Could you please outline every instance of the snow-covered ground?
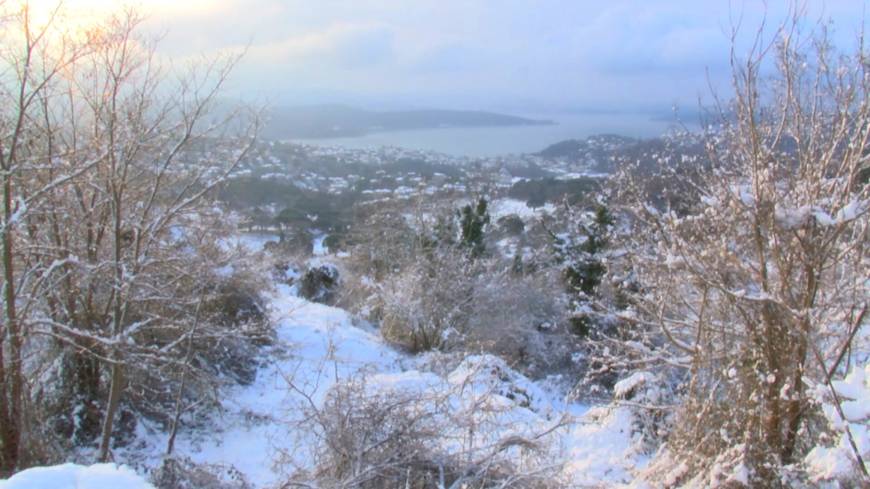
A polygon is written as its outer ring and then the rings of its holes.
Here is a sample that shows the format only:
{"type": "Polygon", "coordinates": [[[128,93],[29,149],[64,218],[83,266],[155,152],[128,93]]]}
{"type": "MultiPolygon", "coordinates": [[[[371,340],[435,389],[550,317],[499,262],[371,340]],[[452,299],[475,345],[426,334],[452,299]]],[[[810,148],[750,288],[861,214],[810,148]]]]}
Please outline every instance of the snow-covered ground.
{"type": "Polygon", "coordinates": [[[240,246],[246,249],[250,252],[257,252],[262,251],[267,243],[272,242],[278,243],[279,237],[273,233],[265,233],[251,232],[225,238],[223,241],[224,246],[231,248],[236,246],[240,246]]]}
{"type": "Polygon", "coordinates": [[[312,254],[315,256],[326,256],[329,252],[328,247],[323,243],[328,237],[328,235],[323,233],[318,233],[313,240],[312,247],[312,254]]]}
{"type": "MultiPolygon", "coordinates": [[[[287,470],[275,465],[283,456],[297,454],[295,462],[304,464],[301,447],[311,443],[299,429],[300,411],[309,396],[318,401],[338,379],[347,378],[364,367],[374,372],[395,371],[400,354],[385,346],[375,334],[354,326],[351,316],[345,311],[315,303],[296,297],[291,287],[279,284],[270,298],[270,315],[276,326],[277,341],[264,352],[268,357],[259,370],[252,385],[232,387],[223,393],[222,412],[208,430],[181,430],[175,444],[175,453],[190,457],[193,462],[233,466],[257,487],[267,487],[278,482],[287,470]]],[[[143,451],[154,453],[146,460],[133,461],[155,469],[160,461],[160,449],[165,446],[166,434],[154,431],[143,436],[150,446],[143,451]]],[[[139,458],[135,453],[128,456],[139,458]]],[[[141,454],[142,446],[136,449],[141,454]]]]}
{"type": "Polygon", "coordinates": [[[519,216],[520,218],[527,219],[540,216],[547,213],[553,213],[557,207],[554,204],[548,203],[540,207],[533,208],[528,206],[526,202],[517,199],[507,198],[493,200],[490,206],[490,214],[494,221],[502,217],[513,214],[519,216]]]}
{"type": "Polygon", "coordinates": [[[154,489],[144,479],[129,468],[112,464],[98,464],[90,466],[84,466],[72,464],[66,464],[50,467],[38,467],[20,472],[8,480],[0,480],[0,489],[154,489]]]}
{"type": "Polygon", "coordinates": [[[490,404],[502,404],[497,419],[490,424],[505,433],[491,433],[493,438],[513,433],[541,431],[561,420],[567,423],[548,440],[553,444],[551,454],[565,460],[564,476],[569,484],[628,482],[630,467],[643,463],[644,457],[634,452],[629,415],[621,410],[594,409],[587,415],[587,406],[563,401],[558,394],[546,390],[508,367],[503,361],[488,355],[470,356],[450,371],[437,374],[427,369],[427,358],[403,355],[384,343],[377,332],[364,325],[357,326],[349,313],[340,309],[310,302],[296,296],[291,286],[279,285],[270,299],[272,320],[276,323],[277,343],[253,384],[232,389],[226,393],[220,426],[209,432],[193,431],[180,433],[175,450],[197,462],[235,466],[256,487],[267,487],[280,481],[295,465],[303,467],[310,463],[309,447],[314,442],[298,423],[309,399],[317,404],[336,382],[352,378],[364,371],[368,389],[419,393],[421,399],[434,390],[444,392],[463,391],[450,402],[457,413],[472,417],[474,406],[480,406],[483,395],[490,404]],[[523,401],[517,401],[516,393],[522,393],[523,401]]]}
{"type": "MultiPolygon", "coordinates": [[[[465,450],[514,435],[525,436],[553,429],[543,440],[548,463],[564,463],[558,474],[567,487],[602,484],[606,486],[629,481],[633,467],[644,465],[645,456],[635,452],[629,414],[619,409],[593,408],[563,400],[560,395],[513,371],[504,361],[489,355],[472,355],[439,370],[437,355],[410,356],[397,351],[383,342],[376,329],[358,322],[345,310],[305,301],[295,295],[295,288],[278,284],[269,298],[270,315],[276,327],[277,342],[261,351],[264,359],[252,385],[232,387],[223,392],[222,409],[206,427],[180,429],[174,452],[195,462],[235,467],[255,487],[274,487],[296,468],[310,467],[315,440],[303,417],[306,408],[321,403],[326,393],[338,382],[364,377],[367,390],[388,395],[409,395],[424,405],[438,393],[438,402],[449,407],[448,418],[458,420],[478,417],[487,431],[470,440],[462,433],[444,433],[444,450],[465,450]]],[[[116,461],[136,467],[144,475],[160,465],[168,434],[144,424],[139,429],[139,441],[127,449],[115,452],[116,461]]],[[[122,479],[131,475],[125,468],[63,466],[0,483],[0,489],[42,489],[47,487],[26,482],[55,473],[63,481],[75,481],[115,470],[122,479]]],[[[149,486],[131,480],[111,487],[143,489],[149,486]]],[[[105,486],[71,483],[80,489],[101,489],[105,486]]]]}

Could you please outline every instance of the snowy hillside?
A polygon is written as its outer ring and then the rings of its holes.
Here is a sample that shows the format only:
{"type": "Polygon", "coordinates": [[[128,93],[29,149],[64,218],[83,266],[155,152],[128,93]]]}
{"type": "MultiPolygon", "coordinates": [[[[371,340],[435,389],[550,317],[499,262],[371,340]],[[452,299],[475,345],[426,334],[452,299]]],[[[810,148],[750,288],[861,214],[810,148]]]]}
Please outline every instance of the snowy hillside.
{"type": "MultiPolygon", "coordinates": [[[[566,485],[628,482],[632,467],[642,463],[644,457],[632,449],[631,418],[627,412],[564,402],[559,395],[513,371],[502,359],[489,355],[472,355],[460,360],[433,354],[413,357],[400,353],[384,343],[377,331],[357,321],[346,311],[297,298],[294,288],[278,283],[269,298],[269,314],[276,327],[277,341],[262,351],[263,358],[254,383],[227,389],[220,411],[205,428],[182,428],[175,443],[175,453],[199,464],[227,468],[225,479],[239,478],[258,488],[273,487],[316,464],[316,447],[323,430],[308,418],[337,385],[361,385],[366,399],[404,399],[421,412],[433,412],[433,420],[456,429],[438,434],[438,450],[447,455],[466,454],[493,456],[502,451],[509,457],[536,466],[544,461],[566,485]],[[526,450],[519,439],[535,440],[534,450],[526,450]],[[478,429],[478,434],[462,432],[470,420],[478,429]],[[516,447],[505,449],[505,443],[517,443],[516,447]]],[[[23,472],[8,482],[0,482],[2,489],[66,488],[61,483],[83,489],[148,488],[127,469],[101,464],[87,468],[67,465],[23,472]]],[[[136,443],[115,452],[116,461],[135,467],[144,478],[160,466],[168,435],[156,426],[142,425],[136,443]]]]}

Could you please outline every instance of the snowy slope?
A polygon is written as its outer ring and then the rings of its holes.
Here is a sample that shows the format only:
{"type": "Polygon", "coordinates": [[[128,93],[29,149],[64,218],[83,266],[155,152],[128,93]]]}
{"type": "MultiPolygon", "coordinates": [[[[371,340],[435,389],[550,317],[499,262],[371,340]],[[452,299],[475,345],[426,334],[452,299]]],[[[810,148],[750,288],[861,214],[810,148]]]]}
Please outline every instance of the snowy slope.
{"type": "MultiPolygon", "coordinates": [[[[252,385],[235,388],[226,393],[220,427],[213,432],[190,431],[179,433],[175,451],[201,463],[232,465],[257,487],[268,487],[280,481],[295,467],[305,467],[311,463],[309,449],[314,443],[302,422],[301,415],[310,402],[319,403],[334,384],[365,372],[367,387],[373,392],[417,393],[421,402],[428,402],[433,392],[456,392],[450,396],[451,416],[463,417],[478,416],[492,431],[474,441],[479,445],[515,434],[535,433],[561,422],[566,424],[547,439],[551,446],[547,453],[565,463],[563,474],[566,486],[628,482],[632,466],[644,464],[646,458],[632,449],[633,441],[628,412],[598,408],[587,414],[586,405],[568,403],[512,370],[501,359],[488,355],[469,356],[456,367],[440,375],[427,370],[422,358],[405,356],[385,344],[377,332],[355,326],[351,315],[343,310],[309,302],[296,296],[291,287],[279,284],[270,300],[270,315],[275,324],[278,342],[252,385]]],[[[469,444],[457,434],[444,433],[447,450],[469,444]]],[[[160,462],[155,457],[152,467],[160,462]]]]}
{"type": "MultiPolygon", "coordinates": [[[[411,395],[424,409],[433,403],[448,406],[444,419],[461,422],[472,418],[482,428],[472,440],[460,430],[443,432],[442,449],[447,452],[480,450],[512,436],[530,436],[557,427],[540,440],[548,463],[562,466],[559,479],[568,487],[595,485],[613,486],[630,480],[633,467],[644,465],[646,456],[635,451],[629,412],[620,409],[592,408],[568,402],[511,369],[502,359],[489,355],[472,355],[441,370],[432,367],[431,356],[411,357],[389,347],[371,327],[358,327],[349,312],[298,298],[293,287],[277,285],[269,300],[269,314],[276,328],[277,341],[261,352],[265,359],[252,385],[232,387],[223,392],[222,410],[206,428],[181,427],[175,445],[175,453],[198,463],[235,467],[254,487],[274,487],[296,468],[311,467],[315,438],[304,418],[305,409],[322,402],[325,394],[337,383],[363,377],[368,390],[377,395],[411,395]]],[[[138,442],[115,453],[116,460],[133,466],[144,473],[160,466],[168,435],[155,426],[140,425],[138,442]]],[[[64,474],[102,473],[114,466],[55,469],[64,474]]],[[[41,485],[22,485],[16,480],[16,485],[0,485],[0,489],[43,489],[41,485]]],[[[133,480],[112,486],[121,489],[148,488],[133,480]]],[[[79,485],[70,487],[102,489],[102,486],[79,485]]],[[[117,469],[121,475],[130,475],[126,469],[117,469]]]]}
{"type": "Polygon", "coordinates": [[[270,316],[276,325],[277,345],[272,350],[273,357],[258,372],[256,380],[252,385],[236,387],[227,392],[223,404],[222,427],[216,427],[217,432],[181,432],[176,443],[176,452],[188,456],[195,462],[235,466],[252,483],[259,487],[277,483],[284,470],[272,466],[280,455],[300,452],[296,448],[308,444],[310,440],[301,439],[295,425],[308,396],[317,401],[340,378],[346,377],[364,367],[373,371],[394,371],[400,354],[382,344],[378,336],[353,326],[351,316],[343,310],[309,302],[294,295],[287,285],[279,285],[270,301],[270,316]],[[296,392],[289,387],[291,383],[302,392],[296,392]]]}
{"type": "MultiPolygon", "coordinates": [[[[325,393],[335,384],[365,372],[367,388],[373,392],[416,393],[424,403],[435,393],[456,392],[449,397],[453,417],[486,416],[485,424],[493,431],[475,442],[481,444],[513,434],[534,433],[565,419],[566,425],[548,438],[553,447],[549,454],[565,460],[564,477],[567,485],[628,482],[633,465],[643,464],[645,457],[634,451],[629,414],[622,410],[610,411],[599,407],[586,415],[586,406],[565,402],[509,368],[501,359],[488,355],[470,356],[446,373],[438,374],[428,371],[420,358],[407,356],[387,346],[376,332],[357,327],[349,313],[343,310],[309,302],[295,296],[292,288],[280,284],[271,299],[271,316],[276,325],[279,344],[270,362],[260,370],[254,385],[232,389],[223,404],[225,429],[218,433],[184,433],[178,439],[177,450],[198,462],[233,465],[258,487],[276,484],[293,466],[304,467],[310,464],[308,449],[314,442],[299,423],[308,402],[320,403],[325,393]],[[487,406],[485,415],[480,406],[487,406]]],[[[459,443],[459,437],[445,432],[445,444],[459,443]]]]}

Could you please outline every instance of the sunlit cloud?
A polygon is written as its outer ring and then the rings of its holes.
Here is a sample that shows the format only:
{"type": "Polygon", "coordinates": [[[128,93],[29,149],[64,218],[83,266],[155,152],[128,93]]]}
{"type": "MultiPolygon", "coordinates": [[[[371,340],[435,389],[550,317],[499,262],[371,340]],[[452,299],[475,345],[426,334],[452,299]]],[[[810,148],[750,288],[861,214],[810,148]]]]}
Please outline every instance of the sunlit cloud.
{"type": "MultiPolygon", "coordinates": [[[[667,108],[674,104],[696,105],[698,96],[708,91],[708,73],[713,84],[727,86],[728,31],[737,19],[742,19],[747,33],[767,14],[769,24],[784,18],[787,2],[731,1],[662,0],[653,2],[578,0],[506,1],[460,0],[321,0],[153,0],[128,3],[146,15],[145,30],[161,38],[160,55],[175,59],[227,51],[246,52],[231,85],[237,93],[288,103],[345,101],[374,105],[393,100],[396,104],[469,108],[582,108],[624,110],[630,108],[667,108]]],[[[838,43],[851,41],[860,25],[864,0],[829,0],[808,3],[811,18],[833,18],[838,43]]],[[[110,0],[66,0],[70,25],[80,25],[126,5],[110,0]]],[[[37,0],[32,5],[44,15],[57,2],[37,0]]]]}
{"type": "Polygon", "coordinates": [[[127,8],[131,8],[147,16],[157,16],[162,17],[180,15],[197,15],[206,13],[219,7],[222,3],[206,0],[186,0],[182,1],[166,0],[131,1],[127,2],[114,0],[29,0],[27,1],[10,2],[15,6],[27,6],[30,10],[32,18],[36,23],[44,23],[59,12],[60,16],[54,20],[65,23],[69,26],[87,26],[104,19],[112,14],[127,8]]]}

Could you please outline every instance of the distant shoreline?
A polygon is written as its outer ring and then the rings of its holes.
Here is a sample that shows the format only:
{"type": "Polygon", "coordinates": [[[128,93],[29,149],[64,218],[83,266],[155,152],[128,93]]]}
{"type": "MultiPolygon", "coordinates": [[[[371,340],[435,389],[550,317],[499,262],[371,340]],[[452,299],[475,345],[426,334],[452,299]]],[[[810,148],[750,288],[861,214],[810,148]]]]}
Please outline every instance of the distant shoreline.
{"type": "Polygon", "coordinates": [[[292,141],[297,139],[314,140],[327,140],[339,138],[362,138],[372,135],[399,132],[422,131],[431,131],[465,129],[477,129],[519,127],[550,126],[560,125],[557,121],[542,120],[531,123],[499,124],[473,125],[446,125],[419,127],[409,127],[390,129],[378,127],[367,128],[364,132],[351,134],[340,134],[332,133],[320,135],[314,135],[302,137],[288,137],[280,139],[286,141],[292,141]]]}
{"type": "MultiPolygon", "coordinates": [[[[554,144],[568,140],[581,139],[598,134],[618,134],[626,137],[641,139],[661,136],[672,126],[667,122],[651,120],[648,114],[597,114],[557,118],[552,124],[524,125],[509,125],[486,127],[450,127],[373,132],[364,135],[352,136],[309,138],[291,137],[275,139],[281,141],[325,147],[338,147],[373,150],[384,147],[396,147],[410,150],[431,151],[457,157],[495,157],[508,155],[535,154],[554,144]]],[[[533,115],[529,115],[530,120],[542,120],[533,115]]]]}
{"type": "Polygon", "coordinates": [[[428,110],[373,111],[338,105],[326,105],[283,108],[275,108],[270,113],[262,135],[270,139],[325,139],[363,137],[374,134],[401,131],[443,129],[491,128],[500,127],[547,126],[559,124],[552,120],[540,120],[492,112],[479,111],[427,109],[428,110]]]}

